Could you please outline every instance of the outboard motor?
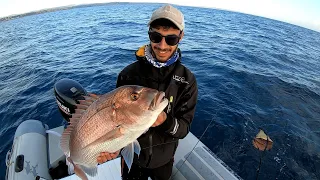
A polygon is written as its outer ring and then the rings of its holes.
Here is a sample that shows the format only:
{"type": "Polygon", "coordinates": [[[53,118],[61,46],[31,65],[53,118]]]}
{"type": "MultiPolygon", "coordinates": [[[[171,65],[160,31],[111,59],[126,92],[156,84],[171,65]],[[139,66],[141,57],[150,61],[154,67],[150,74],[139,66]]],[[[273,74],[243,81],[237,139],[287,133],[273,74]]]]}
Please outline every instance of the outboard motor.
{"type": "Polygon", "coordinates": [[[88,94],[87,93],[86,91],[79,83],[75,81],[70,79],[65,78],[56,82],[54,86],[54,92],[59,109],[60,112],[66,121],[69,122],[72,115],[75,112],[76,104],[79,104],[78,100],[84,100],[84,96],[88,94]]]}

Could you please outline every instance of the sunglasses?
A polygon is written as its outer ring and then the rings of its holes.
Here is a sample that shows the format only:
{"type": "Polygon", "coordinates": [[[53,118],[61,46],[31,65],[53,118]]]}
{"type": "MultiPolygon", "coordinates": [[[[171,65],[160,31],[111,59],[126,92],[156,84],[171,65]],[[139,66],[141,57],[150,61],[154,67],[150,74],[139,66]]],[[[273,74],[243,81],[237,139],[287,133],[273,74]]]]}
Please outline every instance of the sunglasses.
{"type": "Polygon", "coordinates": [[[162,38],[165,38],[165,42],[170,46],[174,46],[179,43],[181,33],[182,31],[180,32],[179,36],[175,35],[170,35],[164,36],[161,34],[157,32],[153,31],[149,31],[148,33],[149,35],[149,39],[154,43],[160,43],[162,40],[162,38]]]}

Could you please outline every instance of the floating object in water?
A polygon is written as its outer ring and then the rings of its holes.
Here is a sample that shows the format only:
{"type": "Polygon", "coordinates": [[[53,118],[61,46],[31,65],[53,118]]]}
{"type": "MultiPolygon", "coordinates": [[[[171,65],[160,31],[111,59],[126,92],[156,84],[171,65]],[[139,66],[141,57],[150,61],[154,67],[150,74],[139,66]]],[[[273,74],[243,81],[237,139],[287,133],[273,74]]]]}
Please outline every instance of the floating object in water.
{"type": "Polygon", "coordinates": [[[266,133],[262,130],[260,129],[259,133],[256,136],[253,140],[252,142],[253,142],[254,147],[260,150],[261,151],[270,150],[272,148],[273,144],[273,142],[270,137],[266,135],[266,133]]]}

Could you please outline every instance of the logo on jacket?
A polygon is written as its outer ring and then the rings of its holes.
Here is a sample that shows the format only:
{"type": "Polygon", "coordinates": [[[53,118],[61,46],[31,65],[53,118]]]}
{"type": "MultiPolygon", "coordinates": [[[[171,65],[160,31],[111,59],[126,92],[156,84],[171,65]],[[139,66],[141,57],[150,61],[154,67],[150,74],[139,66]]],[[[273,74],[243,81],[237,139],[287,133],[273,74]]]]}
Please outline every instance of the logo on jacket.
{"type": "Polygon", "coordinates": [[[185,77],[181,77],[176,75],[173,75],[173,79],[182,83],[183,83],[189,84],[190,83],[185,80],[185,77]]]}

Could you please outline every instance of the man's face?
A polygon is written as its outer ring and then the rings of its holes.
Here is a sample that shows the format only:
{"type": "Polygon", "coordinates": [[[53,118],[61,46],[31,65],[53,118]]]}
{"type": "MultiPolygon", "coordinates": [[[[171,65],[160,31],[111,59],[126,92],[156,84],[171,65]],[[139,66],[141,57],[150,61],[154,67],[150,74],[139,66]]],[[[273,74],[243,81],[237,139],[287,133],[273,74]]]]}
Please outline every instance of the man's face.
{"type": "MultiPolygon", "coordinates": [[[[175,51],[178,45],[178,44],[172,46],[168,45],[164,37],[163,37],[161,41],[159,43],[155,43],[151,41],[150,41],[152,49],[157,60],[161,62],[166,62],[172,55],[175,51]]],[[[175,35],[181,38],[177,41],[180,42],[182,39],[184,34],[179,32],[181,32],[181,31],[177,29],[171,28],[173,27],[167,28],[166,28],[159,26],[161,27],[153,28],[151,30],[152,32],[156,32],[162,35],[162,36],[175,35]]]]}

